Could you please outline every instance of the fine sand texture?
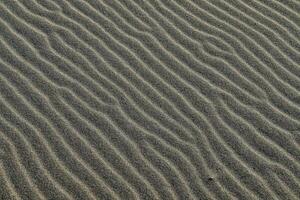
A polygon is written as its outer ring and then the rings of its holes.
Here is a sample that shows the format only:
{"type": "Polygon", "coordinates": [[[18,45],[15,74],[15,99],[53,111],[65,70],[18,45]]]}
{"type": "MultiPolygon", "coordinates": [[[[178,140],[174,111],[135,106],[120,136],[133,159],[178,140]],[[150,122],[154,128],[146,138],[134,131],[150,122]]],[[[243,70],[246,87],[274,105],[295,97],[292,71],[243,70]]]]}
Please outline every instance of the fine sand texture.
{"type": "Polygon", "coordinates": [[[300,200],[300,0],[0,0],[0,200],[212,200],[300,200]]]}

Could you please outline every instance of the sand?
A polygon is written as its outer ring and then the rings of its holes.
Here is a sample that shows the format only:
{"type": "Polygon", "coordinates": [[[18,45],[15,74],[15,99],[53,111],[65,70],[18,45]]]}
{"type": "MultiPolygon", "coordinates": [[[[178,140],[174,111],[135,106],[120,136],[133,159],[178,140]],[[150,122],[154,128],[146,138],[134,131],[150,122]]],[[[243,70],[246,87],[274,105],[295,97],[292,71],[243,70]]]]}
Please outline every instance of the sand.
{"type": "Polygon", "coordinates": [[[300,199],[300,2],[296,0],[0,0],[0,200],[34,200],[39,199],[66,200],[70,199],[83,200],[210,200],[277,200],[300,199]]]}

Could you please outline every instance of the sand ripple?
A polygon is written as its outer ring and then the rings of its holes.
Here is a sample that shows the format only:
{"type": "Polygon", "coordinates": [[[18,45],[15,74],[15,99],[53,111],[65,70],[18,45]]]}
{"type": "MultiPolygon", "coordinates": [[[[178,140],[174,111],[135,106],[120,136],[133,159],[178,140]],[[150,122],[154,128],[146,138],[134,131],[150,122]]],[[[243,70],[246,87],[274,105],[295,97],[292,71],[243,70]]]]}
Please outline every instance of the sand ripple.
{"type": "Polygon", "coordinates": [[[53,199],[57,200],[76,199],[117,199],[124,200],[143,199],[180,200],[271,199],[300,199],[300,3],[296,0],[91,0],[0,0],[0,199],[53,199]]]}

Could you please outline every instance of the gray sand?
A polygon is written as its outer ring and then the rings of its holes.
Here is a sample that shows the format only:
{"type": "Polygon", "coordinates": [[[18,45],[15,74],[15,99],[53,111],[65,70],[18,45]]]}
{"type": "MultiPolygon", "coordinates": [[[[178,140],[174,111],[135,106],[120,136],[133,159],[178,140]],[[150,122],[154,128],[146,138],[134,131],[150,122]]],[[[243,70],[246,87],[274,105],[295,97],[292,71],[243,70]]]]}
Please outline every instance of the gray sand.
{"type": "Polygon", "coordinates": [[[83,200],[95,199],[146,200],[224,200],[228,199],[247,200],[300,199],[300,2],[296,0],[0,0],[0,200],[32,200],[41,199],[64,200],[70,199],[83,200]]]}

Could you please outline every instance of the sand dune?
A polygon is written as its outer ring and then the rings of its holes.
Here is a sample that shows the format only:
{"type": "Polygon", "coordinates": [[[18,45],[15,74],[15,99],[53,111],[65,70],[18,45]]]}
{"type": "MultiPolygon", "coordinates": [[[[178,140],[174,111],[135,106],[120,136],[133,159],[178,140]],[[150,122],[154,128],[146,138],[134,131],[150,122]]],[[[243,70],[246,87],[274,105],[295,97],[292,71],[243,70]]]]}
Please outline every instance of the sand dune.
{"type": "Polygon", "coordinates": [[[29,200],[42,199],[65,200],[70,199],[171,200],[221,200],[230,199],[245,200],[300,199],[300,2],[295,0],[66,0],[0,0],[0,199],[6,200],[15,199],[29,200]]]}

